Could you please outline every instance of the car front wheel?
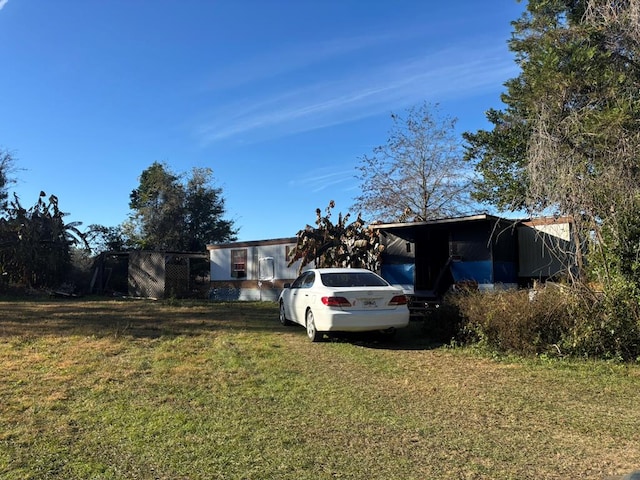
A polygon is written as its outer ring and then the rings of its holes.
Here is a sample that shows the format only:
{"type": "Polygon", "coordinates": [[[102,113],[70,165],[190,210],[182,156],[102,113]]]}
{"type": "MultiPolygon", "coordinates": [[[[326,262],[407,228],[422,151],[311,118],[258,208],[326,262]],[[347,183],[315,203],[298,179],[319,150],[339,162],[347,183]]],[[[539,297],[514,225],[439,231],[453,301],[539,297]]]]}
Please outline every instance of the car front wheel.
{"type": "Polygon", "coordinates": [[[279,305],[279,320],[282,325],[287,326],[292,325],[291,321],[286,318],[284,303],[282,300],[279,305]]]}
{"type": "Polygon", "coordinates": [[[323,337],[322,333],[317,331],[315,323],[314,318],[313,312],[309,309],[306,314],[306,326],[307,334],[309,338],[312,342],[317,342],[321,341],[323,337]]]}

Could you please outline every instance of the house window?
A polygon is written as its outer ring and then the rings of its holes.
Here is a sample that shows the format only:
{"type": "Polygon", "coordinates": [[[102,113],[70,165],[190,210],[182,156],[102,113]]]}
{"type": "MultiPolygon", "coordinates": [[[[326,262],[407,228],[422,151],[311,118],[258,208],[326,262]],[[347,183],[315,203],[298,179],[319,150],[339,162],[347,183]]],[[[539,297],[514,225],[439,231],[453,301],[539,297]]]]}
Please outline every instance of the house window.
{"type": "Polygon", "coordinates": [[[287,263],[293,258],[294,253],[296,249],[296,245],[286,245],[285,248],[285,256],[287,263]]]}
{"type": "Polygon", "coordinates": [[[247,274],[247,249],[241,249],[239,250],[231,250],[231,276],[234,278],[246,278],[247,274]]]}

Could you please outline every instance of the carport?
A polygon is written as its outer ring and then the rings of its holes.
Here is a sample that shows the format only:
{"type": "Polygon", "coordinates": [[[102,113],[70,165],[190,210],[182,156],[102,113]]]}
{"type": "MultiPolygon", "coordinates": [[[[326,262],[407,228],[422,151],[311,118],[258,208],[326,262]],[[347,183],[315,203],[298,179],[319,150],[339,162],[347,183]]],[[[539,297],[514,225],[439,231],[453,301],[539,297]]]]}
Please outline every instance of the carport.
{"type": "Polygon", "coordinates": [[[504,219],[486,214],[472,216],[432,220],[423,222],[379,224],[373,227],[379,230],[385,249],[382,255],[381,275],[391,283],[402,286],[407,294],[430,301],[436,301],[454,285],[472,285],[482,289],[494,288],[498,284],[517,287],[518,281],[517,271],[518,249],[516,229],[518,221],[504,219]]]}

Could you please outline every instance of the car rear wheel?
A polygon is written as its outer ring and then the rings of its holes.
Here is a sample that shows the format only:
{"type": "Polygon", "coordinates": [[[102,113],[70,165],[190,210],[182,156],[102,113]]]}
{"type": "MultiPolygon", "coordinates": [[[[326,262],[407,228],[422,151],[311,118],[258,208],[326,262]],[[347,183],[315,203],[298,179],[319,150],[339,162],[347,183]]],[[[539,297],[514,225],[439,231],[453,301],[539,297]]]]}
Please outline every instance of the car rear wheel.
{"type": "Polygon", "coordinates": [[[306,326],[307,334],[309,338],[312,342],[317,342],[321,341],[323,337],[322,333],[317,331],[315,323],[314,318],[313,312],[309,309],[306,314],[306,326]]]}
{"type": "Polygon", "coordinates": [[[280,323],[284,326],[289,326],[293,323],[292,322],[286,318],[286,315],[283,301],[281,301],[279,305],[279,319],[280,323]]]}

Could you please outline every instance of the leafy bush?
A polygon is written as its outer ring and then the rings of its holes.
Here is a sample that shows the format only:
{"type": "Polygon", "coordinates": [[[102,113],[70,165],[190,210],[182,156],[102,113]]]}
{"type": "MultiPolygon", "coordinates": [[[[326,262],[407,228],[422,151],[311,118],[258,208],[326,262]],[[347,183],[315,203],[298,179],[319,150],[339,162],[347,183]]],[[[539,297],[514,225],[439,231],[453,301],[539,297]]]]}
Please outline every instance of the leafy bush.
{"type": "Polygon", "coordinates": [[[567,333],[563,342],[563,348],[569,353],[576,356],[593,357],[626,361],[640,359],[640,293],[634,284],[622,279],[610,283],[608,289],[594,298],[590,304],[583,303],[573,314],[574,319],[571,330],[567,333]]]}

